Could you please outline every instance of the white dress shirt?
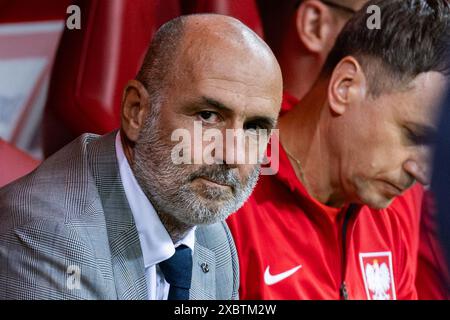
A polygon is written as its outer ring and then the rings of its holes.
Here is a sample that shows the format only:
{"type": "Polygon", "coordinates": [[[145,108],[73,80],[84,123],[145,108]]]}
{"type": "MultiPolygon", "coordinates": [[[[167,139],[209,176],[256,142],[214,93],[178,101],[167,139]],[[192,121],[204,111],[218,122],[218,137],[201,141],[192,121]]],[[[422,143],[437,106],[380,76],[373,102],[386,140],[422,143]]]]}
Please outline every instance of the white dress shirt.
{"type": "Polygon", "coordinates": [[[124,152],[120,136],[120,132],[118,132],[116,138],[115,145],[121,179],[128,202],[134,218],[139,237],[142,250],[145,269],[145,274],[148,287],[148,294],[149,300],[167,300],[170,286],[165,280],[164,277],[157,264],[170,258],[175,252],[175,248],[182,244],[190,248],[193,253],[195,241],[195,227],[188,232],[186,236],[174,245],[167,231],[158,216],[154,208],[142,190],[134,176],[124,152]]]}

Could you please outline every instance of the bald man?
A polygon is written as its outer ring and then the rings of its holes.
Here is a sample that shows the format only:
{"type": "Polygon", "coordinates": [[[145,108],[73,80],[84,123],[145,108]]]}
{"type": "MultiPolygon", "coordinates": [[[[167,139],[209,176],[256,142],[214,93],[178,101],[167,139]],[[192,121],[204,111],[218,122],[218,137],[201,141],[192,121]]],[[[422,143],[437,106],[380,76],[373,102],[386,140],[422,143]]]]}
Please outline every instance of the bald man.
{"type": "MultiPolygon", "coordinates": [[[[156,34],[137,78],[128,82],[124,91],[122,104],[121,129],[101,137],[90,134],[83,135],[50,158],[31,174],[0,190],[0,299],[234,299],[238,298],[239,274],[235,247],[224,219],[242,205],[255,186],[260,168],[258,163],[237,162],[227,155],[236,152],[234,140],[208,152],[204,139],[174,140],[179,132],[190,138],[208,131],[225,137],[227,130],[243,132],[250,136],[257,136],[260,128],[271,129],[275,126],[281,101],[282,89],[281,71],[271,51],[256,34],[235,19],[217,15],[195,15],[174,19],[163,26],[156,34]],[[214,158],[212,165],[196,159],[205,154],[214,158]],[[179,145],[185,146],[193,142],[193,148],[177,149],[179,145]],[[180,154],[186,162],[178,162],[180,154]]],[[[249,143],[248,138],[240,150],[260,157],[264,149],[249,143]]]]}

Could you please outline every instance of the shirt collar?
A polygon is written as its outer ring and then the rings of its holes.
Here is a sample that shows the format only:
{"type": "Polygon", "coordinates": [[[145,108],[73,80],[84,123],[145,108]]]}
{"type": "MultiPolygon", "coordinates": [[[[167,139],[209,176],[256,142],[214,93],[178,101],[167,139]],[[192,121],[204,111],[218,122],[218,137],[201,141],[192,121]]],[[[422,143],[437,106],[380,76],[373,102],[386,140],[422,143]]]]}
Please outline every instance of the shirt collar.
{"type": "Polygon", "coordinates": [[[190,230],[183,238],[174,245],[171,238],[158,216],[154,208],[138,183],[131,169],[127,159],[124,153],[119,131],[116,136],[115,145],[121,179],[128,202],[133,215],[138,233],[143,254],[144,264],[146,268],[157,264],[171,257],[175,252],[175,248],[182,244],[190,248],[193,253],[195,242],[195,227],[190,230]]]}

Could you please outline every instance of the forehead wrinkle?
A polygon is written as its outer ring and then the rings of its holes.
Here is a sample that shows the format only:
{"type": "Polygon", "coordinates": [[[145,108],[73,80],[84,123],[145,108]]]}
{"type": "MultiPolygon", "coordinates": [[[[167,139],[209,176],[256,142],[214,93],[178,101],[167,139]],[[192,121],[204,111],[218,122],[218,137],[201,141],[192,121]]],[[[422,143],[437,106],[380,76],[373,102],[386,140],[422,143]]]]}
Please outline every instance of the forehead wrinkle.
{"type": "MultiPolygon", "coordinates": [[[[226,83],[233,83],[249,89],[246,90],[252,90],[256,89],[261,90],[277,89],[282,90],[282,82],[277,80],[276,77],[267,77],[274,73],[269,70],[263,71],[252,71],[259,70],[263,67],[263,62],[255,63],[251,71],[244,68],[248,68],[248,64],[242,61],[238,64],[233,64],[229,56],[224,58],[216,54],[212,54],[204,58],[196,56],[193,60],[193,54],[185,55],[181,53],[180,58],[184,59],[183,63],[177,64],[181,67],[177,70],[178,77],[182,77],[193,80],[196,82],[210,82],[214,81],[226,83]],[[229,66],[228,72],[224,66],[229,66]],[[232,76],[226,74],[229,72],[232,76]]],[[[236,57],[240,57],[242,53],[236,51],[236,57]]]]}
{"type": "Polygon", "coordinates": [[[240,70],[243,75],[250,77],[260,74],[264,74],[263,78],[268,76],[273,75],[269,81],[276,81],[278,75],[281,80],[281,72],[274,56],[269,47],[252,31],[246,28],[241,22],[232,20],[225,24],[221,23],[217,25],[209,25],[206,23],[200,23],[202,29],[191,22],[187,28],[192,31],[186,31],[186,37],[181,41],[179,58],[183,59],[185,70],[192,74],[193,76],[197,76],[196,71],[204,69],[209,70],[213,68],[219,70],[221,65],[228,65],[236,70],[240,70]]]}
{"type": "Polygon", "coordinates": [[[200,46],[205,45],[209,48],[200,47],[201,51],[217,46],[225,45],[242,50],[253,55],[265,56],[271,59],[272,57],[271,51],[267,44],[253,31],[236,18],[214,14],[207,15],[195,15],[190,17],[186,23],[187,35],[186,39],[191,38],[191,40],[200,46]],[[203,41],[195,41],[201,39],[203,41]]]}
{"type": "MultiPolygon", "coordinates": [[[[265,87],[257,84],[251,84],[247,82],[238,80],[231,80],[219,78],[207,78],[209,79],[205,79],[202,81],[214,80],[228,82],[237,83],[241,87],[255,88],[259,89],[263,91],[267,91],[268,88],[263,88],[265,87]]],[[[224,87],[219,84],[208,84],[208,86],[214,87],[220,89],[228,91],[231,91],[235,93],[239,93],[234,90],[230,88],[224,87]]],[[[253,97],[264,97],[259,95],[254,96],[248,95],[246,96],[253,97]]],[[[270,99],[267,95],[266,99],[270,99]]],[[[253,91],[255,90],[250,90],[253,91]]]]}
{"type": "Polygon", "coordinates": [[[180,56],[184,59],[185,69],[191,77],[195,78],[199,81],[210,79],[224,81],[240,82],[247,85],[251,82],[256,80],[265,84],[278,82],[277,75],[281,80],[281,73],[277,68],[278,66],[274,60],[258,57],[254,53],[262,50],[253,50],[253,52],[240,48],[230,47],[217,47],[205,46],[205,50],[198,51],[194,44],[182,50],[184,50],[180,56]]]}
{"type": "Polygon", "coordinates": [[[262,41],[258,39],[258,41],[254,40],[250,41],[245,35],[249,31],[244,31],[229,30],[221,28],[213,28],[205,24],[205,28],[200,29],[196,28],[190,32],[186,32],[186,37],[182,40],[181,45],[182,56],[189,57],[192,63],[215,61],[226,51],[228,57],[232,52],[236,54],[244,53],[244,57],[254,57],[262,54],[262,52],[268,50],[262,50],[262,41]]]}
{"type": "Polygon", "coordinates": [[[277,103],[276,99],[267,96],[263,96],[250,94],[239,92],[235,90],[228,88],[226,88],[219,86],[212,85],[214,86],[211,86],[222,90],[227,91],[237,96],[242,96],[244,95],[249,98],[254,99],[259,99],[268,101],[271,103],[277,103]]]}

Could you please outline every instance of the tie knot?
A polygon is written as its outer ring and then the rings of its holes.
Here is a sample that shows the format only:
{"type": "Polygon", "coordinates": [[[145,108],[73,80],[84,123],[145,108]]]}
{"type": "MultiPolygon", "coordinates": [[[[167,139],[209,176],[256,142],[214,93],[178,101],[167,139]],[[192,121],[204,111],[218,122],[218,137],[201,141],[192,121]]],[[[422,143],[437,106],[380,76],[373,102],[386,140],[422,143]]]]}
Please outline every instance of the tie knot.
{"type": "Polygon", "coordinates": [[[173,286],[184,289],[190,289],[191,284],[192,270],[192,250],[188,247],[184,245],[180,245],[180,246],[176,248],[174,255],[168,259],[159,263],[159,266],[166,280],[170,284],[171,288],[173,286]]]}

